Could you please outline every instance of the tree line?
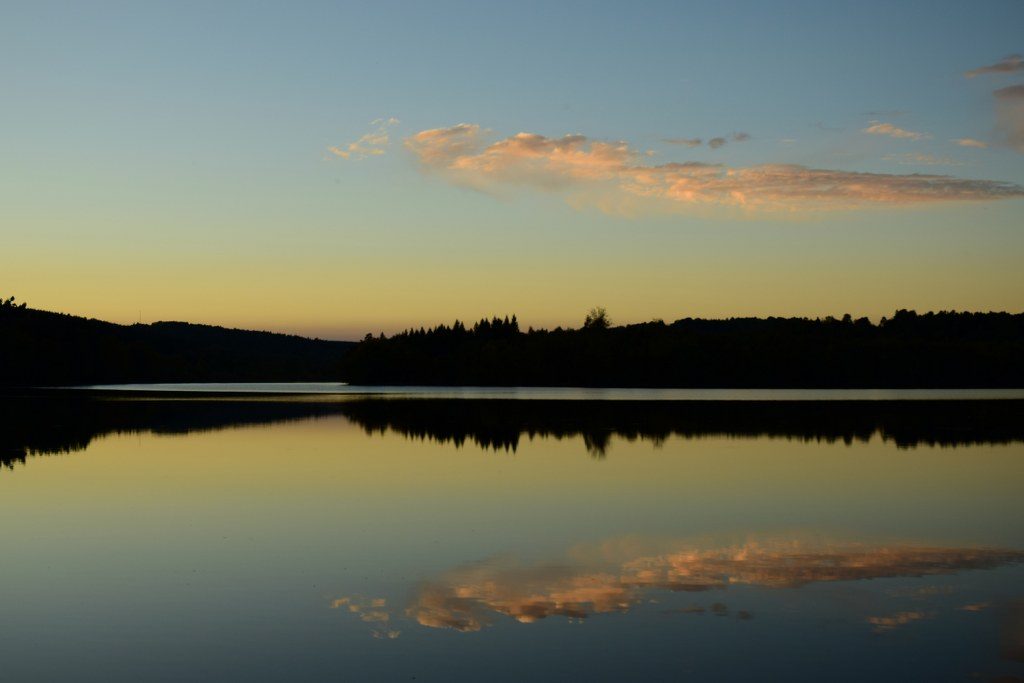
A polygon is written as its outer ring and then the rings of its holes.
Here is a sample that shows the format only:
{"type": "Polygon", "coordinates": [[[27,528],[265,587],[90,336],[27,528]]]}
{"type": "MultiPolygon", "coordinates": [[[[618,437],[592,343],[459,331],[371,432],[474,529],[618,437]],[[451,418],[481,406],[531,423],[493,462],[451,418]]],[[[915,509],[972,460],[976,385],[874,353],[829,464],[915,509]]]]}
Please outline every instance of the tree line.
{"type": "Polygon", "coordinates": [[[0,300],[0,385],[64,385],[125,382],[346,381],[352,384],[629,387],[883,388],[888,387],[1024,387],[1024,314],[941,311],[921,314],[905,309],[875,323],[863,317],[709,319],[691,318],[615,326],[603,308],[592,309],[578,328],[522,329],[516,315],[410,329],[396,335],[368,335],[359,343],[316,340],[294,336],[174,322],[126,325],[27,308],[12,297],[0,300]]]}
{"type": "Polygon", "coordinates": [[[847,314],[839,318],[734,318],[718,320],[694,318],[612,326],[604,309],[593,309],[579,329],[521,329],[516,316],[481,320],[469,326],[458,320],[449,325],[407,330],[389,337],[369,335],[341,359],[341,379],[356,384],[659,387],[1024,387],[1024,314],[941,311],[921,314],[903,309],[877,323],[847,314]]]}

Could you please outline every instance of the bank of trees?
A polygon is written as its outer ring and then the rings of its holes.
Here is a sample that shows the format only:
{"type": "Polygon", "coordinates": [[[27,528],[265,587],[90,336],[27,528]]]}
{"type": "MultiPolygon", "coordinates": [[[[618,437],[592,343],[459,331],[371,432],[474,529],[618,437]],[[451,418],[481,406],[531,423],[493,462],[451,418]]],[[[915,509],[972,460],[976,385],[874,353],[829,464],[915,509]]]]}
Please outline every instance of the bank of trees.
{"type": "Polygon", "coordinates": [[[389,337],[367,337],[342,360],[342,380],[360,384],[552,386],[721,387],[991,387],[1024,386],[1024,314],[943,312],[921,314],[903,309],[875,324],[865,318],[739,318],[716,320],[685,318],[668,324],[661,321],[613,327],[593,319],[608,321],[606,312],[594,310],[579,329],[520,330],[516,316],[482,320],[469,327],[463,323],[411,330],[389,337]]]}
{"type": "Polygon", "coordinates": [[[904,309],[876,324],[865,318],[738,318],[723,320],[693,319],[614,326],[605,310],[593,308],[577,329],[522,330],[515,315],[411,330],[392,336],[368,336],[357,344],[173,322],[144,325],[123,325],[26,308],[12,297],[0,300],[0,385],[43,385],[173,381],[178,382],[339,380],[356,384],[659,387],[1024,387],[1024,314],[945,312],[918,314],[904,309]]]}

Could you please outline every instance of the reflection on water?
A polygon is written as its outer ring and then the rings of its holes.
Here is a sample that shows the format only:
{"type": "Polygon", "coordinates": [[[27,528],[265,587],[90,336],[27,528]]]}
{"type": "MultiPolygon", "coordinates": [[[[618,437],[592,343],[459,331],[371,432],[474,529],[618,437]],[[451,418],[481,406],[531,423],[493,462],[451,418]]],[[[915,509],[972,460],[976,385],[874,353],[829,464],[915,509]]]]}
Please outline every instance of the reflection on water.
{"type": "Polygon", "coordinates": [[[904,448],[923,444],[949,446],[986,443],[1024,442],[1024,401],[886,401],[870,402],[816,401],[682,402],[482,401],[425,399],[392,401],[370,400],[347,402],[341,412],[371,433],[392,430],[412,438],[427,438],[460,446],[469,440],[484,448],[515,451],[523,437],[560,439],[581,436],[588,451],[599,456],[606,454],[612,436],[629,440],[642,439],[660,443],[673,436],[692,438],[713,436],[752,437],[779,437],[830,442],[866,441],[875,436],[904,448]]]}
{"type": "Polygon", "coordinates": [[[147,398],[39,392],[0,399],[0,592],[0,678],[5,681],[372,680],[987,680],[1024,674],[1024,426],[1021,401],[565,401],[246,397],[147,398]]]}
{"type": "MultiPolygon", "coordinates": [[[[464,632],[477,631],[492,624],[494,615],[505,615],[525,624],[552,616],[582,619],[595,614],[625,611],[641,602],[650,591],[699,592],[725,589],[738,585],[794,589],[813,583],[943,575],[970,570],[989,569],[1024,561],[1024,552],[993,548],[952,548],[893,545],[869,546],[849,543],[770,539],[720,547],[707,547],[684,542],[663,543],[660,553],[639,539],[624,539],[595,545],[574,547],[563,562],[526,565],[506,556],[460,566],[420,585],[405,614],[420,625],[464,632]]],[[[365,621],[388,623],[392,620],[383,597],[370,602],[371,612],[355,598],[334,599],[332,607],[347,606],[365,621]]],[[[925,617],[923,612],[903,612],[889,616],[872,616],[866,620],[880,632],[925,617]]],[[[715,602],[710,611],[722,616],[729,613],[722,603],[715,602]]],[[[962,606],[966,611],[981,611],[985,603],[962,606]]],[[[702,613],[701,606],[682,609],[687,613],[702,613]]]]}
{"type": "Polygon", "coordinates": [[[39,393],[0,399],[8,426],[0,434],[0,466],[10,467],[33,454],[58,454],[84,450],[94,437],[110,433],[141,432],[179,434],[316,417],[343,416],[362,426],[369,435],[393,431],[409,437],[463,445],[468,441],[493,450],[516,451],[522,438],[582,438],[586,450],[597,457],[605,456],[613,437],[646,440],[658,444],[673,436],[695,438],[712,436],[771,437],[850,443],[878,437],[903,449],[920,445],[958,445],[1024,442],[1024,400],[972,401],[750,401],[731,403],[716,401],[489,401],[429,399],[354,399],[341,402],[277,399],[102,400],[88,395],[39,393]]]}
{"type": "Polygon", "coordinates": [[[34,393],[0,397],[0,408],[4,416],[4,428],[0,433],[0,466],[13,467],[15,463],[24,463],[27,456],[65,454],[85,450],[95,438],[110,434],[149,432],[164,435],[181,435],[235,427],[277,423],[341,414],[338,405],[299,402],[286,400],[258,401],[97,400],[92,397],[57,393],[34,393]]]}
{"type": "Polygon", "coordinates": [[[99,385],[76,387],[81,390],[113,393],[194,394],[318,395],[344,398],[373,396],[378,397],[435,399],[486,399],[539,400],[690,401],[822,401],[971,400],[1024,399],[1024,389],[1002,388],[958,389],[720,389],[701,388],[687,389],[546,387],[414,386],[363,386],[332,382],[294,382],[290,383],[166,383],[99,385]]]}
{"type": "Polygon", "coordinates": [[[393,639],[401,636],[401,631],[389,627],[391,620],[391,613],[388,609],[386,598],[365,598],[361,596],[347,596],[331,600],[331,607],[335,609],[344,608],[358,616],[360,620],[374,626],[370,633],[376,638],[386,638],[393,639]]]}

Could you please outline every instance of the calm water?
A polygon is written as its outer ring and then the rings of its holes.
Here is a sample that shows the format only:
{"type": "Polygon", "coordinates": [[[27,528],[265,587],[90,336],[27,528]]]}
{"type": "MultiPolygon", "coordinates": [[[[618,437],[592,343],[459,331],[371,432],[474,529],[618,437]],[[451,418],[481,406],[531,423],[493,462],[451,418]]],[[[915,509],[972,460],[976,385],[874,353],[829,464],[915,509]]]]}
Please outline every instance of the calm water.
{"type": "Polygon", "coordinates": [[[833,401],[856,400],[957,400],[1024,399],[1024,389],[698,389],[594,388],[556,387],[446,387],[424,386],[363,386],[332,382],[302,382],[296,383],[168,383],[101,385],[80,387],[85,390],[119,392],[285,394],[352,396],[376,395],[436,398],[549,400],[657,400],[680,401],[833,401]]]}
{"type": "Polygon", "coordinates": [[[309,400],[98,400],[88,396],[33,396],[0,400],[6,423],[0,442],[0,675],[3,681],[421,680],[987,680],[1024,673],[1024,401],[682,403],[642,401],[309,400]]]}

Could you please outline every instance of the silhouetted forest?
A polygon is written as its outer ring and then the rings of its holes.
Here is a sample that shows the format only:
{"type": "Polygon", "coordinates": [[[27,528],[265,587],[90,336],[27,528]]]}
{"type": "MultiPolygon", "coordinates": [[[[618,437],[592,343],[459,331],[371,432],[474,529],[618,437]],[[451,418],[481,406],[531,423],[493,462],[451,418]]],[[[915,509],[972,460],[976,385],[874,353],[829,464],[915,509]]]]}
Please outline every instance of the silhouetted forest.
{"type": "Polygon", "coordinates": [[[353,384],[628,387],[880,388],[891,387],[1024,387],[1024,314],[943,312],[920,314],[904,310],[875,324],[864,318],[738,318],[722,320],[691,319],[612,326],[604,309],[592,309],[579,329],[521,330],[515,316],[481,320],[469,328],[461,322],[365,339],[357,344],[176,322],[123,325],[27,308],[11,299],[0,300],[0,385],[36,386],[139,382],[192,382],[342,380],[353,384]]]}
{"type": "Polygon", "coordinates": [[[124,325],[28,308],[9,299],[0,300],[0,385],[40,386],[140,382],[298,381],[311,380],[329,380],[338,376],[340,360],[352,344],[348,342],[321,341],[295,336],[175,322],[124,325]]]}
{"type": "Polygon", "coordinates": [[[470,327],[458,322],[429,329],[410,330],[390,337],[369,335],[342,359],[341,379],[356,384],[539,386],[827,388],[1024,387],[1024,314],[942,312],[921,314],[903,309],[875,324],[865,318],[738,318],[722,320],[691,319],[610,327],[604,309],[594,309],[579,329],[521,330],[515,316],[481,321],[470,327]]]}
{"type": "Polygon", "coordinates": [[[38,391],[12,392],[0,397],[5,429],[0,430],[0,469],[24,462],[28,456],[64,454],[86,449],[92,439],[106,434],[144,432],[176,434],[332,416],[351,420],[372,435],[390,431],[415,439],[428,439],[460,446],[468,442],[489,449],[515,452],[523,438],[581,438],[588,453],[603,457],[612,438],[649,440],[656,444],[672,436],[695,438],[714,436],[786,438],[850,443],[867,440],[876,435],[903,448],[925,445],[951,446],[1024,442],[1024,400],[969,401],[603,401],[418,399],[363,398],[340,401],[315,399],[290,400],[277,397],[196,397],[186,400],[75,391],[38,391]]]}

